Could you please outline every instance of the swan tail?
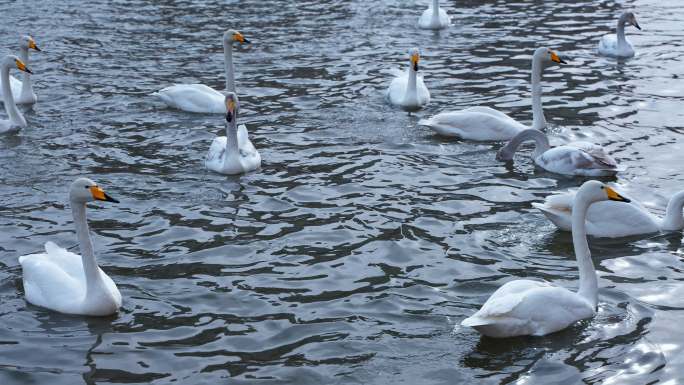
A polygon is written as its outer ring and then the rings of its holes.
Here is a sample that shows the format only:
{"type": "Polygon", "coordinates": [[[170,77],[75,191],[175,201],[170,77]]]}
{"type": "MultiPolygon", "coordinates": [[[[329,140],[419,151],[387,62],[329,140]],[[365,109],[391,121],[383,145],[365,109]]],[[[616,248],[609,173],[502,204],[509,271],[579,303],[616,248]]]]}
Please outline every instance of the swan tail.
{"type": "Polygon", "coordinates": [[[481,318],[475,315],[472,316],[467,318],[462,321],[461,324],[462,326],[471,327],[483,326],[492,324],[492,321],[485,318],[481,318]]]}

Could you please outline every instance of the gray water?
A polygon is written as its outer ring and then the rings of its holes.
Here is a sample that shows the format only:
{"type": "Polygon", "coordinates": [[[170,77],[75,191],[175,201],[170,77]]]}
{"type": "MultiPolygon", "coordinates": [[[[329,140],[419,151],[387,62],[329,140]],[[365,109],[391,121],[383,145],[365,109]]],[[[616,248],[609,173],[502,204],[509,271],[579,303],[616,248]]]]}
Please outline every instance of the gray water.
{"type": "Polygon", "coordinates": [[[581,139],[603,144],[624,169],[614,181],[619,191],[637,198],[661,215],[670,195],[682,189],[684,114],[684,3],[677,0],[591,1],[585,5],[559,1],[442,1],[456,25],[439,33],[418,30],[415,23],[428,1],[143,1],[0,2],[2,52],[15,48],[19,33],[31,33],[45,52],[31,55],[39,103],[25,113],[30,127],[0,139],[0,384],[154,383],[205,384],[317,384],[592,383],[617,384],[676,383],[684,374],[684,281],[681,232],[626,240],[589,240],[601,284],[598,315],[544,338],[487,339],[460,324],[502,284],[516,278],[544,279],[574,290],[578,275],[570,235],[556,230],[532,205],[551,193],[580,185],[584,180],[536,171],[529,158],[529,146],[509,166],[493,159],[501,143],[472,143],[443,138],[416,124],[420,117],[474,105],[491,106],[529,123],[529,58],[541,43],[558,50],[570,63],[545,70],[543,98],[552,144],[581,139]],[[103,319],[61,315],[25,303],[17,257],[39,251],[48,239],[68,248],[76,244],[67,197],[68,184],[81,175],[93,178],[121,203],[90,204],[89,218],[100,265],[117,283],[125,300],[119,315],[103,319]],[[252,44],[236,49],[235,62],[243,119],[264,161],[261,171],[231,178],[206,171],[202,163],[212,138],[223,131],[223,116],[182,113],[165,107],[148,94],[173,83],[200,82],[221,90],[224,84],[221,33],[228,28],[239,29],[252,44]],[[426,109],[411,117],[386,105],[382,96],[391,79],[391,68],[406,68],[408,48],[415,45],[422,49],[421,65],[433,99],[426,109]],[[598,37],[613,30],[615,17],[625,8],[633,8],[644,31],[627,29],[638,56],[623,62],[596,56],[598,37]]]}

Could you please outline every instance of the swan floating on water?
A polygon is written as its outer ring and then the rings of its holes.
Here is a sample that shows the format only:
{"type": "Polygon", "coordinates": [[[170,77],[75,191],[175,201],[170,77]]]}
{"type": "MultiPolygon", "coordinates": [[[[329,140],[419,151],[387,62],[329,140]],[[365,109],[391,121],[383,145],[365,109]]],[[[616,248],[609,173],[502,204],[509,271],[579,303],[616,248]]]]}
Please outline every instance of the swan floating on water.
{"type": "Polygon", "coordinates": [[[547,136],[541,131],[534,129],[525,129],[520,132],[498,151],[496,159],[500,161],[510,161],[521,144],[526,141],[534,141],[535,147],[532,157],[536,165],[548,171],[560,174],[569,175],[594,176],[611,176],[618,172],[617,163],[602,147],[588,142],[578,141],[551,148],[547,136]]]}
{"type": "Polygon", "coordinates": [[[9,118],[8,120],[0,120],[0,134],[16,132],[27,126],[27,122],[17,107],[13,95],[10,82],[9,72],[11,68],[16,68],[22,71],[30,74],[32,73],[25,63],[17,57],[13,55],[8,55],[2,60],[0,67],[0,77],[2,80],[2,92],[4,99],[4,105],[9,118]]]}
{"type": "MultiPolygon", "coordinates": [[[[197,113],[226,113],[225,104],[225,94],[202,84],[178,84],[163,89],[153,94],[159,98],[169,106],[180,110],[197,113]]],[[[233,30],[227,30],[223,36],[223,44],[225,60],[225,92],[231,92],[236,93],[235,88],[234,67],[232,57],[233,43],[250,43],[240,32],[233,30]]]]}
{"type": "Polygon", "coordinates": [[[225,96],[226,120],[226,136],[216,137],[212,142],[205,161],[206,168],[219,173],[232,175],[244,173],[255,170],[261,166],[261,156],[249,139],[247,129],[245,125],[237,126],[237,120],[239,112],[239,100],[235,93],[230,92],[225,96]]]}
{"type": "Polygon", "coordinates": [[[112,279],[99,268],[94,254],[86,217],[86,202],[103,201],[118,203],[118,201],[108,195],[92,180],[85,178],[78,178],[71,185],[69,195],[81,256],[66,250],[49,241],[45,245],[45,253],[21,256],[19,260],[23,271],[23,283],[26,299],[30,303],[62,313],[95,316],[104,316],[116,313],[122,304],[121,294],[112,279]]]}
{"type": "MultiPolygon", "coordinates": [[[[9,81],[14,99],[15,104],[33,104],[37,102],[37,97],[33,90],[30,73],[25,72],[23,75],[23,82],[11,76],[9,77],[9,81]]],[[[31,36],[25,35],[20,38],[20,54],[19,56],[23,63],[27,66],[29,65],[29,49],[32,49],[38,52],[42,51],[38,47],[35,41],[31,36]]],[[[4,95],[0,95],[0,103],[5,101],[4,95]]],[[[0,89],[2,86],[4,80],[0,77],[0,89]]]]}
{"type": "MultiPolygon", "coordinates": [[[[440,113],[430,118],[420,120],[417,124],[429,127],[439,135],[447,136],[476,141],[493,141],[508,140],[523,130],[529,127],[520,123],[503,113],[489,107],[477,106],[458,111],[444,112],[440,113]]],[[[550,63],[567,64],[556,52],[545,47],[535,49],[532,59],[531,81],[532,95],[532,109],[533,117],[532,128],[539,130],[546,128],[547,124],[544,116],[541,99],[542,90],[541,79],[543,66],[550,63]]]]}
{"type": "Polygon", "coordinates": [[[462,321],[461,325],[472,327],[485,336],[500,338],[525,335],[542,336],[564,329],[577,321],[595,316],[598,300],[598,281],[587,241],[585,219],[592,204],[608,200],[629,202],[629,200],[621,196],[611,188],[598,181],[587,181],[579,189],[574,199],[572,214],[572,238],[579,271],[579,290],[575,292],[543,281],[519,280],[508,282],[495,291],[476,313],[462,321]]]}
{"type": "Polygon", "coordinates": [[[418,75],[420,56],[418,48],[413,48],[409,50],[410,65],[407,72],[399,73],[392,81],[386,92],[386,97],[389,102],[407,112],[414,112],[419,110],[429,103],[430,99],[430,94],[424,83],[422,75],[418,75]]]}
{"type": "Polygon", "coordinates": [[[429,8],[424,11],[419,19],[418,26],[423,29],[443,29],[448,27],[451,23],[451,19],[445,11],[439,7],[439,0],[433,0],[432,4],[429,8]]]}
{"type": "MultiPolygon", "coordinates": [[[[655,233],[662,231],[678,231],[684,229],[684,190],[671,197],[667,206],[664,218],[659,218],[650,213],[640,204],[634,201],[629,204],[621,204],[613,202],[600,202],[591,206],[586,217],[587,234],[596,237],[614,238],[655,233]]],[[[572,191],[547,197],[544,203],[531,203],[534,207],[538,209],[561,230],[567,231],[571,230],[571,213],[576,192],[572,191]]]]}
{"type": "Polygon", "coordinates": [[[632,25],[641,31],[641,28],[637,22],[635,15],[631,12],[623,12],[618,20],[616,34],[611,34],[603,36],[599,42],[598,51],[600,54],[612,57],[621,57],[625,58],[634,56],[635,51],[632,45],[626,37],[624,29],[626,24],[632,25]]]}

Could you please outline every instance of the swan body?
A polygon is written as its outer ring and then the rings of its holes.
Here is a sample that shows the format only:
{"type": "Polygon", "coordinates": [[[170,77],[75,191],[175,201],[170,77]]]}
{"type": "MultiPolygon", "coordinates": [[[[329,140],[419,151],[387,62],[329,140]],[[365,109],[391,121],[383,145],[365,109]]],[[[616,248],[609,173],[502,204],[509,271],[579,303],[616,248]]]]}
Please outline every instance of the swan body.
{"type": "Polygon", "coordinates": [[[522,143],[530,140],[535,142],[535,148],[532,157],[536,165],[548,171],[560,174],[586,176],[608,176],[615,175],[618,170],[616,161],[601,147],[587,142],[574,142],[564,145],[551,148],[545,134],[535,129],[526,129],[521,131],[515,136],[503,147],[497,152],[497,161],[508,161],[512,160],[515,152],[522,143]]]}
{"type": "MultiPolygon", "coordinates": [[[[527,127],[502,112],[486,107],[472,107],[463,110],[452,112],[443,112],[428,119],[420,120],[418,124],[429,127],[438,134],[443,136],[456,137],[467,140],[482,141],[491,141],[508,140],[527,127]]],[[[553,51],[543,46],[535,50],[532,59],[531,81],[532,93],[532,105],[533,119],[532,128],[539,130],[546,128],[546,120],[544,116],[541,100],[542,89],[540,84],[543,67],[550,63],[566,63],[553,51]]]]}
{"type": "Polygon", "coordinates": [[[30,303],[62,313],[95,316],[104,316],[116,313],[122,304],[121,294],[113,281],[98,266],[95,258],[86,220],[86,202],[97,200],[114,202],[118,202],[107,194],[92,181],[86,178],[78,178],[72,185],[70,191],[70,200],[80,248],[82,255],[80,256],[64,249],[51,242],[45,243],[45,253],[26,255],[19,258],[23,273],[23,283],[26,299],[30,303]]]}
{"type": "Polygon", "coordinates": [[[411,64],[407,72],[398,74],[392,81],[386,93],[386,97],[389,102],[407,112],[414,112],[419,110],[429,103],[430,99],[430,94],[423,80],[422,76],[418,75],[419,67],[418,63],[420,59],[418,48],[413,48],[409,51],[411,64]]]}
{"type": "MultiPolygon", "coordinates": [[[[12,76],[9,77],[9,82],[15,104],[33,104],[37,102],[37,97],[33,89],[30,74],[25,72],[23,75],[23,81],[19,80],[12,76]]],[[[20,54],[19,56],[23,63],[27,66],[29,65],[29,50],[32,49],[39,52],[41,51],[38,47],[34,39],[30,36],[22,36],[20,39],[20,54]]],[[[0,94],[0,103],[5,101],[4,95],[0,94]]],[[[4,81],[1,77],[0,77],[0,90],[4,81]]]]}
{"type": "MultiPolygon", "coordinates": [[[[597,237],[615,238],[655,233],[662,231],[676,231],[684,229],[684,217],[682,213],[684,206],[684,190],[674,195],[670,200],[667,206],[665,217],[659,218],[648,212],[640,203],[633,201],[629,204],[622,204],[609,201],[596,203],[589,208],[586,219],[587,234],[597,237]]],[[[568,192],[547,197],[544,203],[532,203],[534,207],[538,209],[561,230],[570,231],[571,227],[571,213],[576,192],[568,192]]]]}
{"type": "Polygon", "coordinates": [[[0,79],[2,79],[1,89],[4,100],[4,105],[9,118],[8,120],[0,120],[0,134],[7,133],[14,133],[27,126],[27,122],[17,107],[14,98],[12,90],[11,91],[9,72],[11,68],[16,68],[24,72],[31,73],[30,69],[17,57],[13,55],[8,55],[0,63],[0,79]]]}
{"type": "Polygon", "coordinates": [[[424,11],[419,19],[418,26],[422,29],[432,29],[434,30],[447,28],[451,23],[451,19],[445,11],[439,7],[439,0],[433,0],[431,7],[430,7],[424,11]]]}
{"type": "Polygon", "coordinates": [[[617,25],[616,34],[605,35],[600,39],[598,47],[598,52],[603,55],[613,57],[627,58],[635,56],[635,51],[630,41],[626,38],[624,29],[626,24],[632,25],[641,31],[641,28],[637,22],[635,16],[632,12],[623,12],[618,20],[617,25]]]}
{"type": "MultiPolygon", "coordinates": [[[[152,94],[156,96],[170,107],[188,112],[201,113],[226,113],[225,104],[225,97],[224,93],[217,91],[212,88],[202,84],[177,84],[163,89],[152,94]]],[[[223,34],[223,44],[225,61],[226,88],[225,92],[235,92],[234,68],[232,58],[232,51],[234,42],[243,43],[250,43],[239,31],[229,30],[223,34]]]]}
{"type": "Polygon", "coordinates": [[[261,164],[261,156],[249,139],[247,130],[244,125],[237,126],[237,118],[239,110],[239,102],[237,96],[233,93],[228,93],[225,97],[226,111],[226,136],[217,137],[212,142],[205,161],[206,168],[219,173],[231,175],[240,174],[255,170],[259,168],[261,164]]]}
{"type": "Polygon", "coordinates": [[[596,202],[611,200],[629,202],[609,187],[597,181],[588,181],[583,184],[576,195],[572,215],[572,224],[573,244],[579,269],[579,290],[576,292],[544,282],[528,280],[516,280],[505,284],[495,291],[476,313],[462,321],[461,325],[475,328],[479,332],[489,337],[500,338],[525,335],[542,336],[564,329],[579,320],[594,316],[598,302],[598,281],[591,257],[586,237],[584,220],[589,207],[596,202]]]}

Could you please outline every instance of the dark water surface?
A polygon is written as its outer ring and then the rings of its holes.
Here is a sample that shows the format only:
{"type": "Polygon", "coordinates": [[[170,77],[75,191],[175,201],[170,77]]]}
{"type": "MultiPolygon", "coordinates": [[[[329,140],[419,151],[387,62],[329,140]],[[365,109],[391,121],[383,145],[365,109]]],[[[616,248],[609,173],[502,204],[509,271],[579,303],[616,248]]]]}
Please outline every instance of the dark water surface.
{"type": "Polygon", "coordinates": [[[30,127],[0,140],[0,384],[154,383],[205,384],[229,383],[304,384],[604,383],[617,384],[676,383],[684,374],[684,270],[681,233],[613,241],[590,241],[601,287],[598,316],[549,337],[491,340],[458,325],[504,282],[521,277],[545,279],[572,289],[578,282],[570,234],[559,233],[531,204],[553,192],[578,185],[583,181],[535,171],[526,149],[511,167],[493,159],[499,143],[469,143],[440,138],[416,124],[418,119],[440,111],[479,104],[495,107],[529,123],[529,58],[541,43],[561,51],[571,64],[545,70],[545,108],[553,144],[579,138],[603,144],[625,169],[615,180],[619,188],[661,214],[670,195],[682,189],[684,154],[684,1],[669,0],[565,2],[561,1],[449,1],[442,5],[454,16],[456,26],[440,33],[418,30],[415,23],[428,1],[121,1],[0,2],[2,52],[17,46],[18,33],[32,33],[45,52],[31,56],[40,102],[26,115],[30,127]],[[17,257],[40,250],[48,239],[68,248],[76,244],[67,197],[68,185],[80,175],[91,176],[122,202],[118,205],[92,204],[89,215],[100,266],[118,283],[125,300],[119,316],[102,319],[61,315],[25,303],[17,257]],[[224,129],[221,115],[195,115],[167,109],[148,94],[176,82],[201,82],[222,90],[224,84],[221,33],[228,28],[240,29],[253,43],[234,54],[242,116],[264,160],[261,171],[234,178],[205,171],[203,160],[213,137],[224,129]],[[411,117],[385,106],[382,95],[391,78],[390,69],[406,66],[408,48],[421,46],[425,79],[434,99],[427,109],[411,117]],[[638,56],[621,62],[596,56],[597,39],[614,28],[614,20],[623,8],[633,8],[644,31],[627,30],[638,56]]]}

